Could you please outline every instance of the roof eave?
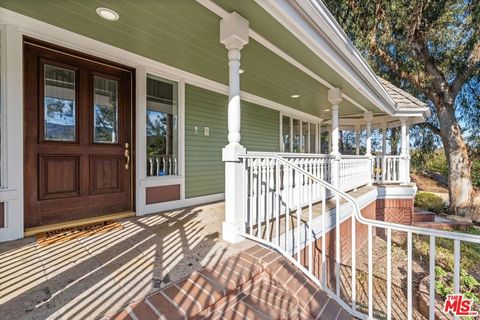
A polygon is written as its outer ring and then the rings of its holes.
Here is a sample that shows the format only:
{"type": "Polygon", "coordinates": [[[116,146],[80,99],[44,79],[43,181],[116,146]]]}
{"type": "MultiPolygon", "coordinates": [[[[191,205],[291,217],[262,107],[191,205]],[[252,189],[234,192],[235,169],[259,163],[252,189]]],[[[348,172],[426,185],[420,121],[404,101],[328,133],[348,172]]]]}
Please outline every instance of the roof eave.
{"type": "Polygon", "coordinates": [[[398,108],[398,110],[394,115],[394,116],[399,117],[421,117],[425,120],[429,117],[430,117],[431,113],[430,109],[426,106],[422,106],[424,107],[418,107],[412,108],[406,107],[408,108],[398,108]]]}
{"type": "Polygon", "coordinates": [[[265,0],[254,0],[290,31],[311,50],[334,69],[347,81],[378,108],[389,114],[393,114],[398,111],[394,101],[387,92],[373,71],[366,62],[323,3],[315,0],[279,0],[275,1],[265,0]]]}

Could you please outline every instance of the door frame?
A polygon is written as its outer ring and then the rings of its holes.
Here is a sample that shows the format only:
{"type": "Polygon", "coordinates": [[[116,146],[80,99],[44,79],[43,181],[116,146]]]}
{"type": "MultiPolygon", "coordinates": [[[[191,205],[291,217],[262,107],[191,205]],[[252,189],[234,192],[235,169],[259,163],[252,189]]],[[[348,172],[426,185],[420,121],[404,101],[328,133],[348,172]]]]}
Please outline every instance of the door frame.
{"type": "MultiPolygon", "coordinates": [[[[126,211],[115,213],[116,214],[105,215],[105,219],[116,215],[120,215],[124,216],[128,212],[134,214],[136,207],[136,152],[133,151],[136,150],[136,71],[135,69],[116,62],[101,58],[75,50],[23,35],[22,40],[22,58],[26,48],[25,43],[31,46],[36,46],[44,50],[50,51],[85,61],[103,65],[126,72],[130,74],[130,127],[130,137],[128,137],[131,147],[130,162],[131,166],[129,178],[130,178],[130,208],[126,211]]],[[[82,224],[90,220],[95,221],[103,220],[101,216],[94,216],[96,217],[70,221],[52,225],[52,228],[56,228],[56,225],[75,225],[76,221],[82,224]]],[[[26,234],[31,234],[32,229],[40,229],[44,230],[49,229],[49,226],[42,226],[26,229],[26,234]]],[[[23,70],[22,79],[22,84],[25,79],[28,70],[23,70]]],[[[22,117],[22,128],[25,129],[27,125],[25,121],[25,117],[22,117]]],[[[22,169],[25,174],[26,171],[26,163],[22,163],[22,169]]],[[[22,139],[23,146],[25,149],[26,138],[25,135],[22,139]]],[[[80,129],[77,125],[77,137],[80,137],[80,129]]],[[[21,93],[24,95],[23,100],[28,101],[26,96],[27,92],[21,93]]],[[[25,113],[26,104],[23,104],[23,112],[25,113]]],[[[88,135],[91,136],[93,132],[89,132],[88,135]]],[[[25,208],[25,198],[23,205],[25,208]]],[[[25,220],[25,215],[22,219],[25,220]]],[[[42,128],[41,124],[38,125],[42,128]]],[[[78,92],[75,94],[78,96],[78,92]]]]}

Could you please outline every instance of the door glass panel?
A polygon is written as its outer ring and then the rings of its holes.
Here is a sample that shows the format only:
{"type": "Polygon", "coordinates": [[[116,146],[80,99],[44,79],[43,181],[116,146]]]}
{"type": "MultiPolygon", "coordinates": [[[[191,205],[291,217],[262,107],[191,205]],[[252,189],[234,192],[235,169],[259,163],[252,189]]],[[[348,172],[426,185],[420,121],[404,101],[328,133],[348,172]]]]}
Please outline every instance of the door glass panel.
{"type": "Polygon", "coordinates": [[[291,152],[290,149],[290,117],[284,116],[282,116],[282,129],[283,133],[282,134],[283,148],[283,152],[291,152]]]}
{"type": "Polygon", "coordinates": [[[94,142],[99,143],[108,143],[113,144],[118,142],[118,81],[107,79],[95,76],[94,79],[94,142]]]}
{"type": "Polygon", "coordinates": [[[149,75],[147,76],[147,109],[146,120],[147,176],[157,176],[178,175],[178,97],[177,83],[149,75]]]}
{"type": "Polygon", "coordinates": [[[50,65],[44,65],[44,139],[52,141],[75,141],[76,125],[75,76],[75,71],[70,70],[50,65]]]}
{"type": "Polygon", "coordinates": [[[301,137],[300,130],[300,120],[296,119],[293,119],[293,150],[291,150],[295,153],[297,153],[301,152],[300,145],[301,147],[300,135],[301,137]]]}

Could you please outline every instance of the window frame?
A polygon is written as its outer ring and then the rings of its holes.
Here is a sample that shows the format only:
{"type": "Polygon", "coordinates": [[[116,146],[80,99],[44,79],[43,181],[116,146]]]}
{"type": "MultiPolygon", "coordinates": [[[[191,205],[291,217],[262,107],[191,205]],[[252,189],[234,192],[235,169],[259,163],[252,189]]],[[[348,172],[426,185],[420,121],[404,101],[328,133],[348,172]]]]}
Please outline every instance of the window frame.
{"type": "Polygon", "coordinates": [[[321,121],[311,121],[305,118],[290,114],[284,113],[280,113],[280,118],[279,125],[280,123],[279,133],[280,151],[286,153],[311,154],[318,154],[319,150],[319,144],[320,140],[319,135],[319,129],[321,126],[321,121]],[[300,148],[304,152],[293,152],[293,125],[294,119],[299,121],[300,137],[302,136],[303,132],[303,125],[307,123],[307,135],[303,147],[300,140],[300,148]],[[285,150],[285,146],[283,142],[283,121],[284,117],[289,118],[290,138],[290,150],[285,150]],[[315,150],[311,150],[311,142],[310,144],[312,126],[313,126],[315,141],[315,150]]]}
{"type": "MultiPolygon", "coordinates": [[[[177,159],[176,170],[177,174],[166,175],[162,176],[149,176],[147,170],[147,165],[145,161],[145,173],[146,179],[157,178],[173,178],[182,176],[180,169],[180,161],[181,163],[180,154],[180,87],[180,82],[178,81],[172,80],[163,76],[159,76],[151,73],[152,72],[145,72],[145,78],[146,84],[149,77],[153,80],[173,84],[176,89],[176,99],[173,100],[176,102],[176,129],[177,133],[176,142],[176,151],[177,159]]],[[[147,104],[148,100],[147,86],[145,86],[145,125],[146,127],[146,122],[148,110],[147,104]]],[[[147,130],[145,130],[145,160],[149,159],[148,158],[147,151],[147,130]]],[[[175,144],[175,139],[172,138],[172,148],[175,144]]]]}
{"type": "MultiPolygon", "coordinates": [[[[136,101],[137,105],[136,118],[136,131],[137,135],[136,140],[136,150],[137,154],[136,161],[137,165],[136,172],[138,186],[141,188],[140,193],[144,192],[145,188],[150,187],[163,186],[179,184],[181,189],[181,200],[185,200],[185,88],[186,82],[184,78],[170,73],[163,72],[155,68],[145,67],[137,67],[136,74],[136,101]],[[147,169],[146,127],[147,105],[147,79],[148,75],[158,78],[177,83],[177,110],[178,150],[177,175],[153,176],[147,176],[147,169]]],[[[139,195],[141,196],[143,201],[143,195],[139,195]]]]}

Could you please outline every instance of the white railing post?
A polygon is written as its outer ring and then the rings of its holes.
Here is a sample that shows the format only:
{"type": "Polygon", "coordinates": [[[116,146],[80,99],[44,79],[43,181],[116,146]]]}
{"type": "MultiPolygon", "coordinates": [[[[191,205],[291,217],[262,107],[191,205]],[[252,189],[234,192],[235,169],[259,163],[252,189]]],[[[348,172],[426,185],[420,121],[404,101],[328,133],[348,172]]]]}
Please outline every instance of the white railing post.
{"type": "Polygon", "coordinates": [[[409,181],[409,171],[408,173],[409,168],[408,161],[409,161],[408,156],[408,146],[409,148],[408,133],[407,118],[405,117],[400,118],[401,126],[401,156],[399,160],[399,179],[402,184],[407,184],[409,181]]]}
{"type": "Polygon", "coordinates": [[[229,81],[228,124],[228,145],[222,149],[222,158],[225,163],[225,220],[222,225],[223,239],[234,243],[242,240],[241,234],[245,232],[244,209],[244,179],[245,171],[244,166],[238,156],[246,154],[246,150],[240,143],[241,112],[240,105],[240,50],[249,42],[249,22],[237,13],[233,12],[228,16],[222,19],[220,23],[220,41],[228,49],[229,81]]]}
{"type": "Polygon", "coordinates": [[[371,177],[369,185],[373,185],[374,173],[373,171],[374,167],[373,159],[372,155],[371,138],[372,140],[371,133],[371,125],[373,118],[373,112],[369,111],[365,111],[364,114],[364,119],[366,123],[366,153],[365,155],[370,158],[371,166],[370,164],[371,172],[371,177]]]}

